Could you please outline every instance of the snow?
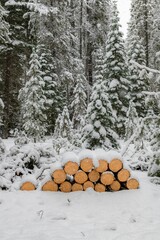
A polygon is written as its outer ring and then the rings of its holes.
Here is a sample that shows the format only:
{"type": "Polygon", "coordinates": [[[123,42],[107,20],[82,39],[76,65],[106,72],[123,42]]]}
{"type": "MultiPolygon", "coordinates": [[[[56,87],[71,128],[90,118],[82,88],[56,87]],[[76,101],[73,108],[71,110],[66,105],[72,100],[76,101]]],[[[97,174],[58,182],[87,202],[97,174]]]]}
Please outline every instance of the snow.
{"type": "Polygon", "coordinates": [[[107,161],[109,162],[114,159],[118,159],[122,160],[122,158],[121,154],[115,151],[111,150],[107,152],[107,161]]]}
{"type": "Polygon", "coordinates": [[[62,159],[62,165],[66,165],[64,164],[67,163],[69,161],[75,162],[79,164],[79,160],[77,155],[73,152],[67,152],[63,154],[62,159]]]}
{"type": "Polygon", "coordinates": [[[160,235],[160,210],[160,186],[150,183],[148,177],[143,173],[136,172],[140,179],[141,184],[141,188],[137,190],[124,191],[111,193],[97,193],[91,190],[84,192],[63,193],[41,192],[40,191],[24,192],[19,191],[13,192],[0,191],[0,235],[2,240],[46,240],[50,239],[61,240],[71,240],[69,239],[80,240],[84,239],[89,240],[103,240],[107,239],[112,240],[158,240],[160,235]]]}

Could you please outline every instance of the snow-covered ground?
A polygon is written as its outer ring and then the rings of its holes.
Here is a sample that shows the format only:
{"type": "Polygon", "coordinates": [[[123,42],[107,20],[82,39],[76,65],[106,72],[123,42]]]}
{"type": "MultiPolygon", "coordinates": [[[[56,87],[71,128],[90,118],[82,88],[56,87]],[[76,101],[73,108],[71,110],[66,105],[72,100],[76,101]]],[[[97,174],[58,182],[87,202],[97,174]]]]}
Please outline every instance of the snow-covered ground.
{"type": "Polygon", "coordinates": [[[140,182],[140,189],[138,190],[123,191],[111,193],[110,192],[102,193],[97,193],[92,190],[85,192],[64,193],[58,192],[57,193],[36,191],[30,192],[24,192],[20,191],[12,192],[0,191],[0,240],[47,240],[51,239],[58,240],[80,240],[80,239],[95,240],[156,240],[160,239],[160,185],[155,185],[150,183],[149,179],[145,173],[136,172],[136,174],[139,178],[140,182]]]}

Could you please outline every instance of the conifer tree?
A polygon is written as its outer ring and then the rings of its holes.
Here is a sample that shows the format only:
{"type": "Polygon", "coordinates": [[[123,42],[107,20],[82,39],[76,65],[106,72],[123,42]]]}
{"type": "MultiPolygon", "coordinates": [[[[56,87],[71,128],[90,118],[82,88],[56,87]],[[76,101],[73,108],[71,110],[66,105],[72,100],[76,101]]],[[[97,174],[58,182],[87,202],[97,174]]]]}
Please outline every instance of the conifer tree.
{"type": "Polygon", "coordinates": [[[115,118],[111,104],[108,98],[108,96],[106,84],[103,78],[103,59],[102,52],[98,50],[97,55],[95,67],[95,78],[96,82],[94,83],[91,97],[89,105],[88,104],[86,119],[87,123],[83,130],[83,141],[85,145],[85,147],[92,149],[99,148],[106,148],[108,149],[113,148],[117,148],[118,147],[117,138],[118,138],[117,134],[113,131],[113,126],[115,122],[115,118]]]}
{"type": "Polygon", "coordinates": [[[87,87],[86,79],[84,73],[84,67],[81,61],[77,59],[77,66],[76,73],[75,78],[76,76],[75,83],[75,87],[73,91],[73,100],[71,104],[71,108],[73,111],[73,116],[72,120],[74,129],[79,130],[82,128],[84,121],[84,117],[86,113],[86,102],[87,98],[86,91],[86,85],[87,87]]]}
{"type": "Polygon", "coordinates": [[[152,148],[153,152],[152,160],[149,167],[148,175],[151,176],[160,177],[160,114],[156,119],[156,126],[154,128],[154,132],[153,137],[151,141],[152,148]]]}
{"type": "Polygon", "coordinates": [[[45,102],[47,119],[48,128],[48,132],[53,132],[55,123],[58,113],[60,110],[60,106],[62,103],[61,97],[59,93],[58,92],[59,89],[58,76],[55,72],[55,63],[56,65],[54,58],[51,53],[51,50],[46,48],[44,44],[40,44],[37,48],[38,48],[37,51],[39,58],[40,66],[41,64],[42,77],[44,81],[45,85],[43,89],[44,90],[44,94],[46,98],[46,104],[45,102]]]}
{"type": "Polygon", "coordinates": [[[5,20],[6,15],[7,17],[7,13],[6,11],[2,6],[0,2],[0,24],[1,22],[0,27],[0,45],[6,45],[6,42],[10,42],[10,38],[9,34],[10,36],[9,29],[9,25],[5,20]]]}
{"type": "Polygon", "coordinates": [[[128,57],[129,73],[129,77],[131,86],[131,98],[133,101],[135,105],[135,107],[139,117],[144,117],[146,114],[147,110],[145,104],[145,97],[143,93],[143,91],[148,91],[149,87],[149,83],[148,79],[146,75],[141,75],[141,71],[136,67],[132,61],[133,61],[141,65],[146,65],[145,56],[145,51],[143,46],[139,37],[136,29],[134,29],[131,36],[129,36],[128,41],[127,49],[128,57]]]}
{"type": "Polygon", "coordinates": [[[24,87],[20,92],[19,97],[21,101],[21,111],[23,124],[23,128],[27,134],[28,137],[33,138],[35,142],[40,139],[44,136],[47,130],[46,128],[46,124],[47,118],[45,112],[46,108],[45,106],[46,102],[46,98],[44,92],[44,88],[45,84],[43,79],[42,77],[43,73],[41,71],[41,67],[39,62],[39,58],[37,54],[36,50],[33,49],[30,60],[30,67],[28,73],[28,78],[29,78],[24,87]]]}
{"type": "Polygon", "coordinates": [[[133,135],[135,131],[136,126],[137,128],[138,120],[138,115],[136,110],[135,105],[133,101],[134,100],[131,100],[129,106],[127,113],[126,127],[126,131],[125,136],[127,141],[132,135],[133,137],[133,135]]]}
{"type": "Polygon", "coordinates": [[[123,36],[120,30],[119,29],[120,27],[117,7],[116,2],[113,2],[112,10],[110,20],[110,27],[108,35],[108,38],[106,42],[106,47],[105,62],[104,75],[107,85],[108,91],[107,89],[109,99],[111,103],[113,109],[117,117],[116,119],[115,126],[115,130],[119,135],[120,136],[124,136],[125,132],[125,128],[126,114],[128,108],[129,100],[129,93],[130,89],[129,86],[129,82],[127,78],[128,76],[128,71],[127,67],[126,60],[124,45],[123,36]]]}
{"type": "Polygon", "coordinates": [[[73,140],[72,139],[72,130],[73,128],[72,123],[70,119],[68,108],[65,106],[61,115],[59,114],[57,119],[56,122],[54,134],[55,139],[56,138],[64,138],[68,140],[69,141],[73,140]]]}

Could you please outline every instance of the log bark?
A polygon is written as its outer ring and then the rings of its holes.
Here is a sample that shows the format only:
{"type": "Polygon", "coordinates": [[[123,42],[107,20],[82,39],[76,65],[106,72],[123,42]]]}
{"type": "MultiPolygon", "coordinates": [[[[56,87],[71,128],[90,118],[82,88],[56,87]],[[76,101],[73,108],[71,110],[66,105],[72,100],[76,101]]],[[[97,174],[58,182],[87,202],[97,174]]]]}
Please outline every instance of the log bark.
{"type": "Polygon", "coordinates": [[[57,184],[53,181],[47,181],[42,187],[42,191],[58,191],[58,184],[57,184]]]}
{"type": "Polygon", "coordinates": [[[81,171],[78,171],[75,175],[75,181],[80,184],[81,184],[85,183],[88,179],[88,178],[87,174],[83,171],[79,170],[81,171]]]}
{"type": "Polygon", "coordinates": [[[114,176],[113,173],[109,172],[105,172],[101,174],[101,179],[100,179],[102,184],[107,185],[111,185],[112,184],[114,180],[114,176]]]}
{"type": "Polygon", "coordinates": [[[123,165],[121,160],[119,159],[113,159],[109,164],[109,169],[113,172],[117,172],[122,169],[123,165]]]}
{"type": "Polygon", "coordinates": [[[35,185],[33,183],[29,182],[24,182],[26,183],[23,183],[20,189],[24,191],[31,191],[36,189],[35,185]]]}
{"type": "Polygon", "coordinates": [[[55,170],[52,175],[55,183],[59,184],[63,183],[66,179],[66,175],[64,171],[65,170],[59,169],[57,170],[55,170]]]}
{"type": "Polygon", "coordinates": [[[129,179],[130,175],[130,172],[126,169],[122,169],[118,172],[117,177],[120,182],[125,182],[129,179]]]}
{"type": "Polygon", "coordinates": [[[92,170],[88,175],[89,180],[92,182],[96,182],[100,179],[100,175],[99,172],[95,171],[97,170],[92,170]]]}
{"type": "Polygon", "coordinates": [[[70,161],[66,163],[64,167],[64,172],[65,170],[66,174],[73,175],[77,172],[79,167],[77,163],[76,162],[72,162],[70,161]]]}
{"type": "Polygon", "coordinates": [[[96,170],[97,172],[102,173],[108,170],[108,162],[105,160],[99,160],[99,167],[96,168],[96,170]]]}
{"type": "Polygon", "coordinates": [[[81,184],[75,183],[72,185],[72,189],[73,193],[75,191],[83,191],[83,186],[81,184]]]}
{"type": "Polygon", "coordinates": [[[82,160],[81,161],[80,165],[81,169],[85,172],[90,172],[94,166],[93,167],[93,162],[91,158],[86,158],[82,160]]]}
{"type": "Polygon", "coordinates": [[[105,185],[104,185],[100,183],[99,183],[95,185],[95,191],[98,192],[105,192],[106,190],[106,189],[105,185]]]}
{"type": "Polygon", "coordinates": [[[93,188],[94,190],[94,186],[93,182],[89,181],[87,181],[83,184],[83,188],[85,192],[88,188],[93,188]]]}
{"type": "Polygon", "coordinates": [[[61,192],[71,192],[72,186],[70,182],[66,181],[62,183],[61,184],[59,188],[61,192]]]}
{"type": "Polygon", "coordinates": [[[119,181],[116,180],[114,181],[113,182],[110,186],[110,190],[113,191],[119,191],[121,187],[121,183],[120,185],[119,181]]]}
{"type": "Polygon", "coordinates": [[[138,180],[135,179],[135,178],[131,178],[127,180],[126,187],[129,189],[138,189],[139,188],[139,184],[138,180]]]}

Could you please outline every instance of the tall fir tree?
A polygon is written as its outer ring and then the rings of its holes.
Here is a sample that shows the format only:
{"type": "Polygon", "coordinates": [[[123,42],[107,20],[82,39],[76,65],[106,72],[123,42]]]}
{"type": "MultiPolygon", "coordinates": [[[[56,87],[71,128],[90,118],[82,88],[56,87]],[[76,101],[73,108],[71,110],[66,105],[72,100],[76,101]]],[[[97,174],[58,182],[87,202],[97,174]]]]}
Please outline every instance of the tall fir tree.
{"type": "Polygon", "coordinates": [[[59,114],[57,119],[56,122],[54,134],[55,139],[56,138],[64,138],[68,140],[69,141],[73,140],[72,139],[72,133],[73,127],[72,123],[70,119],[68,108],[65,106],[61,115],[59,114]]]}
{"type": "Polygon", "coordinates": [[[47,130],[46,126],[47,118],[45,113],[46,109],[46,97],[44,93],[45,82],[44,81],[42,77],[43,73],[41,71],[41,67],[39,62],[39,58],[37,52],[33,49],[30,60],[30,66],[29,70],[27,74],[29,79],[28,80],[25,85],[21,90],[19,96],[20,102],[21,100],[21,110],[23,126],[22,126],[26,133],[27,133],[28,137],[32,138],[35,142],[40,139],[43,138],[47,130]]]}
{"type": "Polygon", "coordinates": [[[97,55],[95,69],[95,78],[96,82],[94,83],[91,97],[90,102],[87,109],[86,121],[87,123],[83,130],[83,140],[85,147],[90,149],[103,148],[108,149],[113,148],[117,148],[118,146],[117,140],[118,136],[117,135],[113,130],[113,126],[115,122],[115,118],[113,110],[110,102],[108,96],[106,84],[103,78],[103,65],[104,67],[102,52],[98,50],[97,55]]]}
{"type": "Polygon", "coordinates": [[[125,132],[125,128],[126,114],[128,108],[130,96],[129,97],[130,87],[130,83],[127,78],[129,74],[128,71],[125,52],[123,36],[119,28],[120,28],[117,6],[117,5],[115,1],[113,3],[112,10],[110,18],[110,27],[108,35],[108,38],[106,42],[106,52],[104,61],[105,61],[104,75],[107,85],[107,90],[110,102],[115,113],[116,117],[115,126],[115,130],[119,135],[120,136],[124,136],[125,132]]]}
{"type": "MultiPolygon", "coordinates": [[[[149,80],[146,74],[142,75],[140,70],[135,66],[134,62],[135,62],[141,65],[146,65],[145,51],[140,39],[138,35],[138,33],[136,29],[132,30],[132,35],[129,36],[127,40],[127,52],[129,71],[129,76],[131,87],[131,99],[132,99],[134,103],[134,107],[135,107],[139,117],[143,117],[145,116],[147,111],[147,107],[145,105],[145,96],[143,92],[144,91],[148,91],[149,89],[149,80]]],[[[134,27],[132,25],[131,27],[132,23],[130,23],[130,28],[134,27]]]]}
{"type": "Polygon", "coordinates": [[[73,112],[73,115],[72,120],[74,129],[79,130],[80,130],[83,125],[84,121],[84,117],[86,113],[86,102],[87,98],[86,91],[86,85],[87,87],[86,79],[84,73],[84,67],[82,61],[77,59],[77,65],[76,74],[75,87],[73,91],[73,100],[71,104],[71,108],[73,112]]]}

